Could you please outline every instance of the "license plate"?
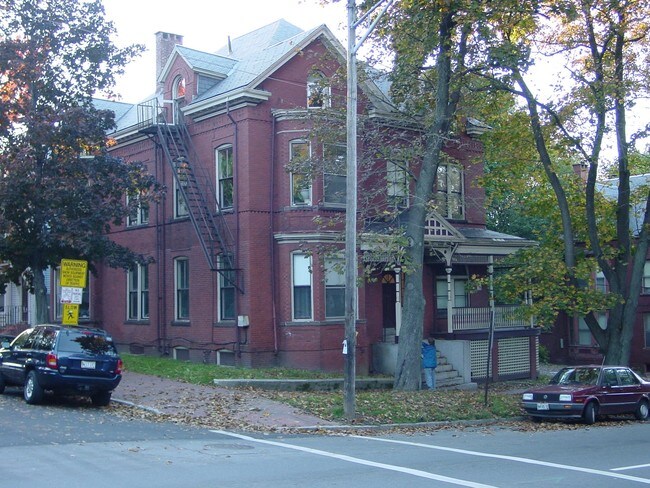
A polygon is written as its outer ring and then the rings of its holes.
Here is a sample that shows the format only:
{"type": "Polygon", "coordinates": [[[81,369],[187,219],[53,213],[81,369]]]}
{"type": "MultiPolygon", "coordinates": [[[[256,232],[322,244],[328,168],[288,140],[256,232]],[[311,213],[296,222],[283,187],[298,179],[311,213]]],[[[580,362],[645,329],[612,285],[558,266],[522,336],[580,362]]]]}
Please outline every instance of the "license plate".
{"type": "Polygon", "coordinates": [[[537,403],[537,410],[549,410],[549,404],[547,403],[537,403]]]}
{"type": "Polygon", "coordinates": [[[81,361],[81,368],[84,369],[95,369],[96,367],[96,362],[94,361],[81,361]]]}

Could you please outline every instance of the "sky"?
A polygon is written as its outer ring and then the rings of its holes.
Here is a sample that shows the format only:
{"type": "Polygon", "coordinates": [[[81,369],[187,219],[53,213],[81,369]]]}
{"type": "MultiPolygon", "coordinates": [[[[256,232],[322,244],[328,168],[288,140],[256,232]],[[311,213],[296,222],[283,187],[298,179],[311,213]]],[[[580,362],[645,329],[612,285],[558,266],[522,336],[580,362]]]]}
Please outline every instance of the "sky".
{"type": "Polygon", "coordinates": [[[113,22],[117,31],[116,44],[121,47],[136,43],[145,45],[147,50],[127,66],[124,75],[118,78],[116,90],[122,101],[133,103],[139,102],[153,94],[155,85],[155,33],[159,31],[183,35],[183,46],[212,53],[227,44],[228,36],[234,38],[274,22],[282,18],[305,30],[325,23],[343,43],[346,35],[347,23],[346,1],[322,5],[316,0],[103,0],[107,19],[113,22]]]}

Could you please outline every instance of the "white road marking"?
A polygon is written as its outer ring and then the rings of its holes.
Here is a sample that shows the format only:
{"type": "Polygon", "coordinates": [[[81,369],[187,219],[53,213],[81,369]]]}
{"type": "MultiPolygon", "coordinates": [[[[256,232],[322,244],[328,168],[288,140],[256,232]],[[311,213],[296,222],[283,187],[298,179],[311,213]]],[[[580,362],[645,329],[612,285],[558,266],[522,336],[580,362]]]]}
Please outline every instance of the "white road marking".
{"type": "Polygon", "coordinates": [[[612,468],[611,471],[621,471],[635,469],[650,467],[650,464],[641,464],[643,465],[628,466],[626,467],[612,468]]]}
{"type": "Polygon", "coordinates": [[[356,436],[354,435],[350,437],[381,442],[400,444],[458,453],[462,454],[506,460],[523,463],[550,467],[572,471],[576,471],[591,474],[608,477],[633,481],[645,484],[650,484],[650,479],[643,478],[621,474],[612,473],[612,472],[555,463],[520,457],[495,454],[486,453],[461,449],[418,443],[373,437],[356,436]]]}
{"type": "Polygon", "coordinates": [[[444,476],[424,471],[393,465],[375,462],[363,459],[327,451],[320,450],[289,444],[281,442],[259,439],[243,435],[220,430],[210,430],[212,432],[237,438],[247,441],[280,447],[304,452],[336,459],[357,464],[398,472],[424,478],[440,481],[471,488],[497,488],[494,486],[444,476]]]}

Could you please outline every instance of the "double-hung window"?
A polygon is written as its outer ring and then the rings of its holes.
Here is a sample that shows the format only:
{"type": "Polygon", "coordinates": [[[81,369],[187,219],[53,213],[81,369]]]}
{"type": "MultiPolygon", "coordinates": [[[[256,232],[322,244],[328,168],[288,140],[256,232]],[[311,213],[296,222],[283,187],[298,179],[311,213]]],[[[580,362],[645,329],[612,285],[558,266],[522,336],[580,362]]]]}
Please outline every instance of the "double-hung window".
{"type": "MultiPolygon", "coordinates": [[[[452,308],[464,308],[469,306],[469,298],[466,287],[467,283],[467,279],[463,278],[458,278],[452,277],[451,281],[452,303],[452,308]]],[[[448,299],[447,279],[440,279],[436,281],[436,305],[438,311],[443,311],[447,309],[448,299]]]]}
{"type": "Polygon", "coordinates": [[[331,106],[331,89],[325,77],[322,73],[317,72],[309,76],[307,80],[307,108],[326,108],[331,106]]]}
{"type": "Polygon", "coordinates": [[[135,226],[144,225],[149,222],[149,207],[147,203],[143,203],[139,197],[129,197],[127,194],[126,201],[127,208],[132,206],[134,207],[131,211],[127,219],[127,226],[135,226]]]}
{"type": "Polygon", "coordinates": [[[340,206],[344,206],[346,201],[347,149],[345,145],[333,144],[326,144],[323,151],[324,161],[324,203],[340,206]]]}
{"type": "Polygon", "coordinates": [[[183,194],[183,187],[186,187],[188,183],[187,177],[188,165],[187,161],[180,160],[176,162],[176,173],[177,179],[175,176],[173,185],[174,191],[174,217],[179,218],[188,217],[189,212],[185,198],[183,194]]]}
{"type": "Polygon", "coordinates": [[[189,320],[189,296],[189,260],[186,258],[177,258],[175,261],[175,320],[185,321],[189,320]]]}
{"type": "Polygon", "coordinates": [[[234,170],[233,165],[233,147],[230,145],[221,147],[216,150],[216,164],[217,186],[217,196],[220,209],[232,209],[234,200],[233,197],[234,170]]]}
{"type": "Polygon", "coordinates": [[[293,318],[296,320],[304,320],[312,318],[312,285],[311,262],[311,257],[306,254],[297,253],[292,255],[292,277],[293,299],[293,318]]]}
{"type": "Polygon", "coordinates": [[[127,283],[128,305],[127,316],[129,320],[144,320],[149,318],[149,278],[147,265],[137,265],[128,271],[127,276],[127,283]]]}
{"type": "Polygon", "coordinates": [[[219,261],[220,272],[219,273],[219,320],[235,320],[235,284],[236,274],[235,270],[229,268],[231,259],[225,259],[220,256],[219,261]]]}
{"type": "Polygon", "coordinates": [[[345,284],[344,263],[344,259],[333,259],[329,258],[325,260],[325,314],[327,318],[336,317],[341,317],[345,316],[345,284]]]}
{"type": "Polygon", "coordinates": [[[388,161],[386,178],[387,182],[387,195],[389,206],[396,208],[406,208],[408,205],[408,177],[407,170],[403,167],[391,161],[388,161]]]}
{"type": "Polygon", "coordinates": [[[443,163],[439,165],[436,177],[435,189],[436,191],[434,196],[435,200],[436,209],[443,217],[451,219],[463,219],[465,215],[464,188],[463,174],[462,169],[459,165],[443,163]]]}
{"type": "MultiPolygon", "coordinates": [[[[295,206],[304,205],[311,205],[312,201],[312,186],[310,176],[304,171],[294,169],[291,173],[291,204],[295,206]]],[[[309,142],[305,141],[292,141],[290,144],[290,158],[292,165],[299,166],[303,164],[308,164],[311,155],[309,142]]]]}

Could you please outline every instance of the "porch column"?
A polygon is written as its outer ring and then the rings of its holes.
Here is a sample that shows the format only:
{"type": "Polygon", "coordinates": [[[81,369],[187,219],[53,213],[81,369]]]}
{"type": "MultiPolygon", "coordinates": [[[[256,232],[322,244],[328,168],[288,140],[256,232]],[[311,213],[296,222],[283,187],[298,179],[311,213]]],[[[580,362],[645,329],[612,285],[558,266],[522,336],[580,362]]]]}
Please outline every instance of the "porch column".
{"type": "Polygon", "coordinates": [[[452,296],[451,276],[452,268],[450,264],[445,267],[447,282],[447,315],[448,333],[452,334],[453,330],[453,309],[452,296]]]}

